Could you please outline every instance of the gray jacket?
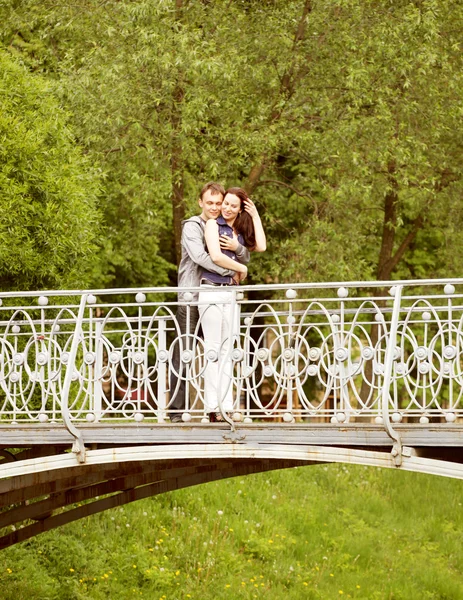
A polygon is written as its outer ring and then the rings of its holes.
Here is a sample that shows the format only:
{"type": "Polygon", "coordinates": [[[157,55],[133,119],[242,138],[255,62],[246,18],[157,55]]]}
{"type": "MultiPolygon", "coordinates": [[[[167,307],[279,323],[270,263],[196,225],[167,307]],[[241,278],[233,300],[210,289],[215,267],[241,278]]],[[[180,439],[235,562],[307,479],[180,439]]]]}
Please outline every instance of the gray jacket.
{"type": "MultiPolygon", "coordinates": [[[[200,216],[194,216],[182,222],[182,231],[181,246],[182,254],[178,272],[178,287],[199,287],[201,274],[203,270],[212,271],[225,276],[233,276],[235,272],[218,266],[212,260],[207,251],[204,238],[205,222],[200,216]]],[[[240,244],[235,253],[239,262],[246,265],[250,259],[250,254],[248,249],[240,244]]],[[[179,301],[184,301],[184,293],[179,292],[179,301]]],[[[198,301],[198,293],[193,293],[193,301],[198,301]]]]}

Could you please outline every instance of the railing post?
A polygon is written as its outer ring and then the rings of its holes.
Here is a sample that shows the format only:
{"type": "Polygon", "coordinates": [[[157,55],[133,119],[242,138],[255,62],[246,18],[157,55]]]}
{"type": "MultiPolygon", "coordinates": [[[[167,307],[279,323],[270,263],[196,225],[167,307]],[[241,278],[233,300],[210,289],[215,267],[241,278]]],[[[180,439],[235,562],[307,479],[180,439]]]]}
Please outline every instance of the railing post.
{"type": "Polygon", "coordinates": [[[401,301],[403,286],[399,285],[393,287],[394,297],[394,301],[390,327],[389,337],[386,350],[383,384],[381,400],[381,408],[382,418],[388,435],[393,441],[392,455],[396,466],[400,466],[402,462],[402,444],[400,434],[394,430],[391,424],[389,409],[389,399],[392,377],[392,373],[399,319],[400,315],[401,301]]]}
{"type": "Polygon", "coordinates": [[[101,321],[97,320],[95,323],[95,344],[94,349],[96,358],[93,370],[93,402],[92,411],[95,417],[95,422],[97,422],[101,419],[102,407],[102,385],[101,380],[103,368],[103,351],[102,334],[103,326],[101,321]]]}
{"type": "MultiPolygon", "coordinates": [[[[157,412],[158,423],[165,423],[166,411],[167,369],[167,362],[159,360],[158,365],[158,377],[157,400],[158,414],[157,412]]],[[[162,317],[158,321],[158,358],[161,354],[167,356],[166,326],[166,322],[162,317]]]]}
{"type": "Polygon", "coordinates": [[[79,343],[79,339],[82,332],[82,325],[88,294],[83,294],[81,300],[69,356],[63,387],[61,407],[64,422],[67,429],[74,438],[72,452],[76,454],[77,460],[81,463],[85,462],[85,455],[86,451],[82,435],[72,422],[69,410],[69,395],[72,378],[75,366],[75,361],[79,343]]]}

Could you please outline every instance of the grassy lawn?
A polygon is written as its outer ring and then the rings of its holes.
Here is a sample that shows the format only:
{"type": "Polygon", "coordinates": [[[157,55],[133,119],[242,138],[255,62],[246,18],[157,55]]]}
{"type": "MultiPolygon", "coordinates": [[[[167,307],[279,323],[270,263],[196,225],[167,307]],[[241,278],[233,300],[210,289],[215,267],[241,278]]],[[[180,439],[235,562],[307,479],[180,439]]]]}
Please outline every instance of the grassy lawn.
{"type": "Polygon", "coordinates": [[[0,552],[0,597],[4,600],[61,600],[100,599],[125,600],[144,597],[151,600],[273,599],[334,599],[339,598],[408,600],[439,599],[463,599],[463,481],[356,466],[318,465],[259,475],[255,475],[191,488],[142,501],[77,522],[0,552]]]}

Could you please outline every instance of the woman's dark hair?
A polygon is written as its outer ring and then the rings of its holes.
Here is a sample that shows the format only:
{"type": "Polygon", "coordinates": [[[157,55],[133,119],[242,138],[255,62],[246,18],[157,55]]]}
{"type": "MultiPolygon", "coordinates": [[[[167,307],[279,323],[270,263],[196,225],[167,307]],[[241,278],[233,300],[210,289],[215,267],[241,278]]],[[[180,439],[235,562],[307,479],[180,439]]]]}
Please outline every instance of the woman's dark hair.
{"type": "Polygon", "coordinates": [[[238,215],[234,223],[234,228],[237,233],[242,235],[244,239],[244,245],[251,251],[255,249],[256,243],[254,225],[251,217],[248,212],[245,211],[245,200],[248,200],[248,196],[244,189],[237,187],[233,187],[226,190],[224,196],[224,201],[228,193],[235,195],[240,199],[240,207],[241,211],[238,215]]]}

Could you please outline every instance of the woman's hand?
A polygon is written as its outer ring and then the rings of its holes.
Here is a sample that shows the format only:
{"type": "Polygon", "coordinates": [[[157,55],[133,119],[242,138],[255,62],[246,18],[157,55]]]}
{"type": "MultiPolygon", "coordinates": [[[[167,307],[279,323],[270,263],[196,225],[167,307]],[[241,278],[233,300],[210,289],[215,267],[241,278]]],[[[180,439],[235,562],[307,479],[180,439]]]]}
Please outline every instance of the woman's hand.
{"type": "Polygon", "coordinates": [[[253,201],[249,198],[247,198],[244,202],[245,207],[243,208],[245,209],[247,213],[249,213],[253,220],[256,219],[260,219],[260,217],[256,207],[253,201]]]}
{"type": "Polygon", "coordinates": [[[235,238],[231,238],[226,235],[221,235],[219,238],[220,248],[223,250],[230,250],[234,252],[238,249],[239,243],[237,239],[235,238]]]}

